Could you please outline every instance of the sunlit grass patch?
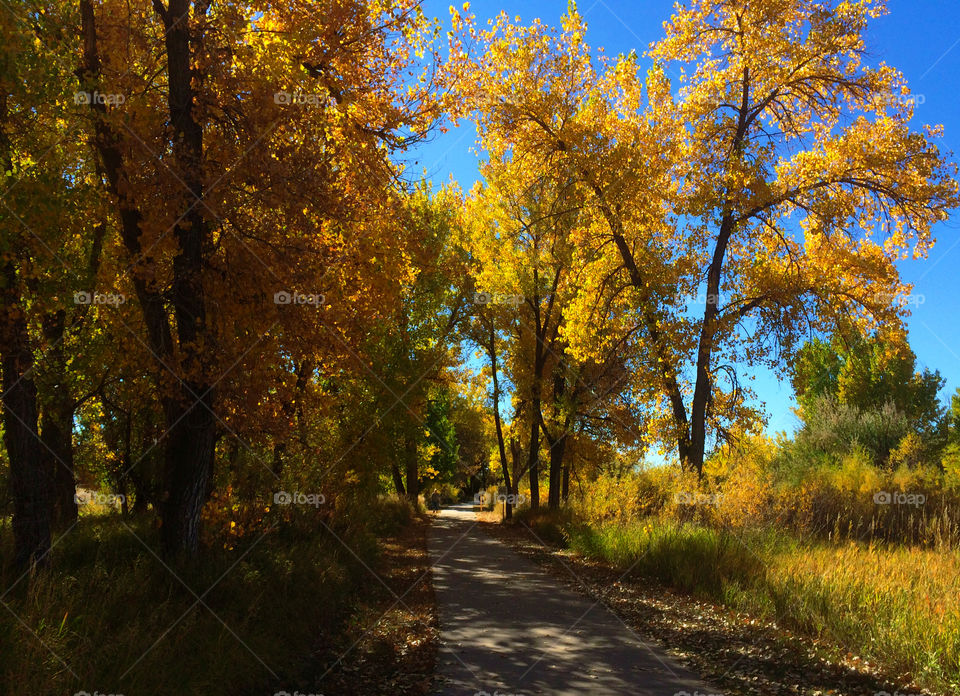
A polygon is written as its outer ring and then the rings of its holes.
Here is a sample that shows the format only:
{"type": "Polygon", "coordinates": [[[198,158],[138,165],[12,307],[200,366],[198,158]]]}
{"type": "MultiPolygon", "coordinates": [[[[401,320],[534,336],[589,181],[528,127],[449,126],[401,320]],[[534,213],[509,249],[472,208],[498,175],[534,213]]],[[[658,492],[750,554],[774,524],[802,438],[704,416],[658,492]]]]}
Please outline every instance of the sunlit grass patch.
{"type": "Polygon", "coordinates": [[[670,586],[764,618],[843,647],[865,659],[875,661],[894,674],[914,679],[922,685],[952,693],[960,682],[960,553],[894,546],[874,546],[853,542],[835,545],[818,542],[805,544],[786,534],[770,530],[744,532],[647,517],[630,522],[595,526],[573,524],[565,527],[571,548],[584,556],[595,558],[670,586]]]}

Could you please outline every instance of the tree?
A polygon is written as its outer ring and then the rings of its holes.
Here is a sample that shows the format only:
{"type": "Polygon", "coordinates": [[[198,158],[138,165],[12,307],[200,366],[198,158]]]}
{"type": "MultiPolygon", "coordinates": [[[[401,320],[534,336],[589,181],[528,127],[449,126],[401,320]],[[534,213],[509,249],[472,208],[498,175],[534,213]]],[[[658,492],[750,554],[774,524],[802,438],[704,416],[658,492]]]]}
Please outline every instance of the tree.
{"type": "Polygon", "coordinates": [[[435,481],[451,481],[460,462],[460,456],[456,425],[452,419],[453,414],[452,395],[449,385],[443,384],[435,388],[432,395],[428,398],[424,423],[425,432],[425,441],[422,446],[425,474],[435,481]]]}
{"type": "Polygon", "coordinates": [[[71,6],[25,3],[0,23],[0,167],[4,173],[0,220],[4,233],[0,242],[0,361],[3,371],[4,439],[10,463],[10,483],[14,506],[15,562],[20,568],[46,560],[51,524],[69,525],[76,517],[71,439],[77,386],[67,375],[68,344],[78,336],[87,308],[76,304],[74,294],[82,282],[92,283],[99,261],[99,241],[105,232],[98,218],[99,206],[94,169],[82,159],[83,143],[70,136],[71,101],[66,96],[72,78],[71,67],[63,56],[72,47],[63,27],[75,21],[77,11],[71,6]]]}
{"type": "MultiPolygon", "coordinates": [[[[947,418],[937,396],[944,383],[938,371],[915,371],[915,355],[908,347],[889,342],[878,334],[856,337],[846,342],[838,335],[829,343],[819,339],[810,340],[800,349],[793,370],[792,379],[805,426],[800,435],[807,436],[815,429],[823,435],[836,430],[845,430],[857,423],[856,429],[865,433],[876,432],[878,437],[858,436],[872,441],[860,443],[873,452],[878,463],[886,462],[890,452],[909,432],[919,438],[927,458],[937,460],[947,438],[947,418]],[[901,424],[889,427],[869,426],[868,421],[901,424]]],[[[841,442],[845,437],[838,432],[841,442]]]]}
{"type": "Polygon", "coordinates": [[[210,489],[216,440],[225,432],[234,437],[250,421],[282,425],[285,406],[295,402],[298,369],[334,355],[352,358],[362,339],[362,325],[377,318],[409,268],[405,235],[385,233],[381,221],[397,221],[402,198],[395,183],[398,169],[388,156],[417,142],[427,133],[437,115],[429,64],[419,72],[419,57],[429,52],[427,25],[416,3],[406,0],[377,4],[346,2],[318,9],[303,1],[267,8],[186,0],[157,1],[147,14],[82,1],[84,46],[80,88],[89,98],[89,126],[96,155],[106,177],[138,307],[143,324],[130,330],[150,353],[165,420],[164,450],[163,545],[168,554],[198,552],[200,513],[210,489]],[[126,21],[118,27],[103,20],[110,13],[126,21]],[[276,323],[264,327],[265,315],[276,323]]]}
{"type": "MultiPolygon", "coordinates": [[[[883,323],[902,335],[903,297],[910,289],[900,282],[894,262],[908,254],[923,256],[932,244],[930,230],[958,201],[954,167],[945,162],[934,142],[938,129],[911,130],[912,103],[901,75],[889,67],[865,67],[863,34],[870,19],[883,12],[882,2],[762,2],[749,4],[696,0],[680,7],[649,55],[655,62],[643,83],[635,55],[594,60],[584,41],[585,24],[572,5],[559,33],[536,23],[523,29],[501,16],[488,31],[479,31],[458,15],[454,51],[461,64],[471,63],[465,47],[476,41],[483,49],[466,87],[480,116],[483,144],[496,158],[509,158],[528,167],[550,166],[575,175],[585,212],[595,217],[587,240],[595,253],[592,272],[625,288],[633,322],[651,359],[637,379],[641,391],[654,384],[660,396],[654,405],[662,414],[659,439],[672,439],[681,465],[700,473],[709,431],[724,434],[728,424],[749,414],[739,370],[763,363],[780,369],[803,333],[851,321],[865,330],[883,323]],[[671,60],[685,64],[676,96],[664,72],[671,60]]],[[[573,352],[583,354],[616,338],[596,336],[585,323],[570,333],[573,352]]]]}

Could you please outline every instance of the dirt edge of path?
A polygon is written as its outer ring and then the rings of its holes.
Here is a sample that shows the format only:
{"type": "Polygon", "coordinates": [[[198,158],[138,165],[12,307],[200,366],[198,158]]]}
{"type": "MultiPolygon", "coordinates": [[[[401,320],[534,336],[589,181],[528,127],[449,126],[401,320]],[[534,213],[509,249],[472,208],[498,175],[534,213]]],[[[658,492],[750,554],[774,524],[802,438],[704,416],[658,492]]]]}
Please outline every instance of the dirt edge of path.
{"type": "Polygon", "coordinates": [[[325,666],[315,674],[315,687],[319,693],[347,696],[429,696],[435,688],[435,674],[439,631],[427,544],[430,522],[429,515],[420,515],[396,535],[380,539],[381,556],[374,570],[383,583],[370,574],[363,584],[364,591],[338,644],[320,651],[318,663],[325,666]],[[320,679],[326,669],[330,670],[320,679]]]}
{"type": "Polygon", "coordinates": [[[775,624],[682,594],[642,577],[623,574],[610,566],[583,558],[538,537],[532,529],[521,523],[501,523],[481,514],[479,525],[483,530],[532,560],[568,586],[601,601],[642,639],[657,644],[682,664],[722,690],[723,696],[877,696],[881,694],[915,696],[931,694],[913,686],[894,683],[878,669],[837,646],[799,636],[775,624]]]}

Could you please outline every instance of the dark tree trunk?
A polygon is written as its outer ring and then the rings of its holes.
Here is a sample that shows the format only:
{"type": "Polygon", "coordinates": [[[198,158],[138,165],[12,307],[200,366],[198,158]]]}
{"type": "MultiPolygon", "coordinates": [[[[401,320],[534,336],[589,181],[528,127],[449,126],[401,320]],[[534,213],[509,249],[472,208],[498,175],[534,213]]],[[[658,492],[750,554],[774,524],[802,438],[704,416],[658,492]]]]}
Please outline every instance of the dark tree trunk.
{"type": "Polygon", "coordinates": [[[561,501],[561,494],[562,476],[564,456],[566,444],[566,433],[562,433],[551,445],[550,452],[550,477],[548,497],[548,507],[551,509],[558,509],[561,501]]]}
{"type": "Polygon", "coordinates": [[[406,496],[406,490],[404,486],[401,471],[396,461],[391,462],[391,470],[393,479],[397,494],[401,496],[406,496]]]}
{"type": "Polygon", "coordinates": [[[406,495],[415,506],[418,504],[419,489],[417,451],[417,442],[413,437],[408,435],[405,439],[406,488],[406,495]]]}
{"type": "MultiPolygon", "coordinates": [[[[3,318],[0,322],[0,361],[2,367],[4,440],[10,465],[10,490],[14,507],[12,523],[15,547],[15,566],[21,570],[36,565],[45,565],[50,547],[50,525],[49,484],[38,429],[37,391],[33,375],[33,357],[30,347],[25,313],[20,292],[18,273],[13,261],[9,259],[3,266],[2,286],[0,290],[0,308],[3,318]]],[[[8,158],[3,165],[9,169],[8,158]]]]}
{"type": "MultiPolygon", "coordinates": [[[[546,365],[547,347],[546,342],[551,330],[550,325],[557,289],[562,269],[557,268],[553,280],[546,311],[541,315],[539,292],[528,302],[534,314],[534,360],[531,390],[531,399],[530,448],[528,452],[528,469],[531,493],[531,509],[539,509],[539,433],[542,421],[541,400],[541,393],[543,374],[546,365]]],[[[539,288],[539,274],[535,267],[533,273],[535,287],[539,288]]]]}
{"type": "Polygon", "coordinates": [[[706,434],[712,388],[711,363],[717,322],[719,315],[718,302],[723,264],[726,249],[736,225],[732,215],[725,214],[722,219],[714,252],[708,271],[706,303],[698,346],[696,382],[691,406],[690,443],[688,462],[689,469],[701,476],[705,455],[706,434]]]}
{"type": "Polygon", "coordinates": [[[211,476],[215,441],[215,433],[210,412],[200,403],[196,403],[187,412],[180,422],[173,426],[168,436],[170,438],[166,452],[166,497],[162,512],[161,542],[167,555],[187,554],[194,555],[199,551],[201,511],[207,498],[209,481],[211,476]]]}
{"type": "Polygon", "coordinates": [[[156,501],[154,498],[154,491],[148,482],[148,478],[135,471],[136,467],[131,467],[128,459],[125,469],[129,471],[129,475],[134,488],[134,498],[133,515],[146,513],[149,505],[153,503],[156,507],[156,501]]]}
{"type": "Polygon", "coordinates": [[[531,496],[531,509],[535,510],[539,509],[539,434],[540,427],[538,418],[540,406],[540,401],[539,396],[535,394],[532,399],[531,408],[531,425],[528,456],[528,466],[527,464],[531,496]]]}
{"type": "MultiPolygon", "coordinates": [[[[8,250],[3,257],[0,281],[0,368],[2,372],[4,441],[10,466],[9,485],[14,507],[12,523],[15,549],[15,566],[19,569],[46,564],[50,543],[49,485],[38,429],[37,391],[33,372],[34,362],[29,339],[25,308],[21,294],[20,278],[12,250],[8,250]]],[[[13,171],[12,150],[7,136],[8,114],[6,93],[0,93],[0,171],[4,176],[13,171]]]]}
{"type": "MultiPolygon", "coordinates": [[[[194,117],[193,73],[191,69],[190,0],[173,0],[167,8],[158,0],[153,5],[164,24],[173,155],[178,169],[177,175],[190,194],[183,197],[184,214],[173,230],[180,249],[173,262],[173,279],[170,293],[181,351],[176,357],[165,298],[145,280],[155,272],[136,272],[157,263],[142,253],[140,224],[143,216],[129,196],[119,136],[104,118],[106,106],[90,100],[95,116],[95,142],[111,192],[118,201],[121,239],[138,268],[132,275],[151,349],[157,359],[159,372],[178,362],[187,374],[203,375],[206,371],[197,346],[203,344],[208,351],[214,340],[208,334],[202,279],[204,255],[210,232],[203,208],[203,154],[202,129],[194,117]]],[[[161,540],[166,555],[197,553],[199,546],[200,515],[212,474],[216,427],[212,409],[215,400],[212,387],[203,376],[182,381],[177,392],[161,397],[167,426],[165,453],[165,497],[161,510],[162,527],[161,540]]],[[[82,86],[91,91],[99,86],[100,69],[94,11],[91,0],[80,0],[84,47],[83,65],[80,71],[82,86]]]]}
{"type": "Polygon", "coordinates": [[[570,469],[569,457],[565,456],[564,459],[562,479],[562,490],[561,494],[563,503],[567,503],[569,499],[569,491],[570,469]]]}
{"type": "Polygon", "coordinates": [[[491,364],[493,395],[493,410],[499,455],[507,493],[507,499],[505,503],[505,519],[512,519],[512,513],[513,507],[511,495],[514,494],[505,448],[501,419],[499,411],[499,403],[500,397],[498,375],[497,356],[494,325],[491,320],[487,349],[491,364]]]}
{"type": "Polygon", "coordinates": [[[275,477],[279,480],[283,470],[283,457],[286,447],[285,443],[275,442],[272,449],[272,455],[271,470],[275,477]]]}
{"type": "Polygon", "coordinates": [[[173,230],[180,249],[173,262],[172,300],[184,371],[201,376],[182,381],[181,394],[174,407],[167,409],[168,443],[166,454],[167,487],[162,523],[162,542],[167,554],[185,553],[192,556],[198,552],[200,519],[212,474],[217,424],[213,412],[215,398],[213,386],[205,378],[206,369],[197,345],[205,343],[208,351],[213,338],[209,335],[203,281],[204,253],[209,240],[209,226],[204,205],[203,132],[194,115],[192,54],[197,42],[191,35],[190,0],[170,0],[167,10],[159,0],[154,4],[164,23],[167,60],[169,112],[173,136],[172,149],[180,177],[190,193],[183,201],[186,211],[173,230]]]}
{"type": "Polygon", "coordinates": [[[41,403],[40,430],[47,470],[51,483],[51,499],[52,521],[55,526],[62,529],[74,523],[78,516],[72,437],[75,403],[69,391],[66,376],[67,366],[63,343],[65,332],[65,312],[61,310],[43,317],[43,331],[47,344],[46,359],[48,378],[41,392],[41,403]]]}
{"type": "Polygon", "coordinates": [[[568,423],[568,419],[561,416],[566,386],[563,361],[561,360],[557,365],[554,375],[553,395],[554,401],[554,426],[561,432],[551,435],[544,424],[544,432],[550,445],[550,457],[548,503],[549,509],[558,509],[561,501],[561,481],[568,423]]]}
{"type": "Polygon", "coordinates": [[[522,453],[520,444],[517,441],[515,437],[511,437],[510,444],[512,472],[512,479],[514,483],[515,491],[519,488],[519,481],[522,474],[521,464],[522,458],[522,453]]]}

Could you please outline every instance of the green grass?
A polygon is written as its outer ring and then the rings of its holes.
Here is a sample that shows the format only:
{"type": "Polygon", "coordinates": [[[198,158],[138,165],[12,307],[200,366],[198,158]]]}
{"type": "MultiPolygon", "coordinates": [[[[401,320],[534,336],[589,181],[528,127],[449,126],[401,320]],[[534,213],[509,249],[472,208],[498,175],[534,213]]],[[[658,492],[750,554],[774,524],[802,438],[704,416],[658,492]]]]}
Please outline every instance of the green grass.
{"type": "MultiPolygon", "coordinates": [[[[231,543],[233,549],[207,549],[202,561],[168,568],[145,547],[157,548],[157,531],[151,519],[125,521],[116,516],[84,518],[54,549],[52,569],[32,579],[24,578],[3,599],[11,611],[0,616],[0,692],[44,694],[85,692],[170,694],[263,693],[274,681],[264,663],[294,690],[286,679],[295,679],[321,637],[329,645],[342,632],[352,606],[369,577],[359,562],[330,534],[282,525],[265,536],[257,531],[231,543]]],[[[366,564],[375,562],[377,540],[368,532],[345,539],[366,564]]],[[[409,519],[409,514],[390,504],[373,515],[382,534],[409,519]]],[[[4,588],[12,586],[18,577],[7,571],[0,580],[4,588]]],[[[9,535],[2,539],[4,556],[9,558],[9,535]]]]}
{"type": "Polygon", "coordinates": [[[881,665],[893,675],[912,679],[924,687],[955,694],[960,686],[960,555],[956,551],[858,544],[803,543],[774,529],[744,533],[651,518],[623,524],[592,525],[564,523],[563,527],[572,550],[654,579],[666,585],[779,623],[812,637],[821,638],[881,665]]]}

